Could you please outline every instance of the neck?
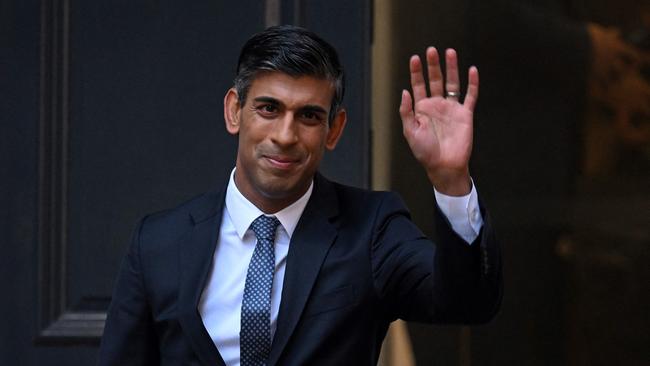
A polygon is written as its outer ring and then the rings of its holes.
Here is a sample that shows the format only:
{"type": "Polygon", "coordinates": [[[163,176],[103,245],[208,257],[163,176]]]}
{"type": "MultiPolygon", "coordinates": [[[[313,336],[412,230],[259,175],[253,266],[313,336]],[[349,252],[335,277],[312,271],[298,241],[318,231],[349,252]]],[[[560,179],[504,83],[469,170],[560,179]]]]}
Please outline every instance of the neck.
{"type": "Polygon", "coordinates": [[[263,190],[250,183],[249,179],[244,178],[245,172],[237,168],[234,175],[234,181],[235,185],[241,194],[249,201],[259,209],[266,214],[274,214],[289,206],[300,199],[308,190],[311,184],[311,180],[306,184],[297,189],[289,191],[279,191],[263,190]]]}

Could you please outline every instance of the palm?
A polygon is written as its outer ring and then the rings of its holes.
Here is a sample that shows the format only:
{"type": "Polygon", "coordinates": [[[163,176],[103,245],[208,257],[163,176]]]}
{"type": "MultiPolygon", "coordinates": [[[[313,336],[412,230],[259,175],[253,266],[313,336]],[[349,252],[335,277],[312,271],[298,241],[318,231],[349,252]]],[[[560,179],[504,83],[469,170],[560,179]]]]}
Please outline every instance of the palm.
{"type": "Polygon", "coordinates": [[[468,163],[472,148],[472,125],[473,113],[461,104],[441,97],[430,97],[419,101],[415,104],[414,123],[405,134],[410,147],[417,160],[426,167],[437,167],[458,170],[463,169],[468,163]]]}
{"type": "Polygon", "coordinates": [[[403,91],[400,109],[404,134],[415,157],[423,165],[432,181],[468,176],[469,159],[472,151],[473,129],[473,112],[478,94],[478,70],[474,67],[470,68],[468,90],[463,103],[459,102],[459,83],[456,54],[452,49],[446,52],[447,75],[444,88],[437,51],[433,48],[429,48],[426,53],[430,95],[428,95],[423,75],[422,64],[417,56],[413,56],[410,61],[411,82],[413,90],[413,99],[408,91],[403,91]],[[447,98],[443,94],[443,89],[447,89],[447,98]]]}

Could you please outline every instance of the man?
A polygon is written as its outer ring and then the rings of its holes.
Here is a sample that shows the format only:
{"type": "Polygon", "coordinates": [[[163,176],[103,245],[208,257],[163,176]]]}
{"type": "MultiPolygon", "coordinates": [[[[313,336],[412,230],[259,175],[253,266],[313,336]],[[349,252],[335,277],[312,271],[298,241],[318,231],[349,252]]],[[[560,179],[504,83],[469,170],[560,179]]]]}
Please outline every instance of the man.
{"type": "Polygon", "coordinates": [[[472,113],[478,93],[478,71],[470,68],[468,94],[461,105],[455,51],[446,51],[447,79],[444,85],[435,48],[426,51],[431,97],[427,97],[421,62],[415,55],[410,61],[414,103],[409,92],[404,91],[400,111],[407,140],[436,188],[441,211],[436,217],[441,233],[435,246],[415,227],[400,199],[395,194],[364,191],[330,182],[316,171],[325,150],[334,149],[346,124],[346,111],[340,106],[344,91],[343,72],[335,50],[315,34],[298,27],[280,26],[256,34],[243,46],[234,85],[224,96],[224,114],[227,132],[239,137],[236,165],[228,184],[220,192],[206,194],[171,210],[149,216],[139,223],[115,288],[100,351],[100,365],[156,364],[229,365],[289,365],[376,364],[382,340],[390,322],[398,318],[429,322],[486,322],[496,313],[501,297],[501,275],[498,248],[493,239],[487,217],[478,212],[477,198],[467,167],[472,145],[472,113]]]}

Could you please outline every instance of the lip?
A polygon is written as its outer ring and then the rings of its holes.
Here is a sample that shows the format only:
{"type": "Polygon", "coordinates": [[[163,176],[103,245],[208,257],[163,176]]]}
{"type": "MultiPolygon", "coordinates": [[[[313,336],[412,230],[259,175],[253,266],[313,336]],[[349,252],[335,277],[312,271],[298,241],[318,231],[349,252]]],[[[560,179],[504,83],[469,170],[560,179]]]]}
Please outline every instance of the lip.
{"type": "Polygon", "coordinates": [[[293,168],[298,165],[299,165],[300,161],[299,159],[284,156],[268,155],[263,155],[264,159],[273,167],[277,169],[285,170],[289,170],[293,168]]]}

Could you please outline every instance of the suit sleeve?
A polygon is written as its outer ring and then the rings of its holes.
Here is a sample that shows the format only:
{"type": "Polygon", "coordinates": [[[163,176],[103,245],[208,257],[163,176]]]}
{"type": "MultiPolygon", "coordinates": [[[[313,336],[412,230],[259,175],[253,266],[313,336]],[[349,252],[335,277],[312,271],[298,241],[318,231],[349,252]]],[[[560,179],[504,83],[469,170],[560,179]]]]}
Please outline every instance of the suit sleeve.
{"type": "Polygon", "coordinates": [[[146,290],[143,280],[140,256],[140,235],[145,219],[143,219],[136,228],[129,248],[120,270],[109,309],[99,352],[98,366],[125,365],[141,365],[158,364],[159,360],[157,341],[153,326],[153,322],[147,301],[146,290]]]}
{"type": "Polygon", "coordinates": [[[449,223],[437,206],[435,214],[436,236],[433,241],[424,236],[411,220],[408,212],[398,195],[388,194],[384,199],[377,213],[372,250],[372,262],[375,287],[378,295],[386,307],[389,318],[432,323],[459,324],[484,323],[492,319],[497,312],[502,299],[502,279],[500,251],[493,232],[489,215],[482,209],[484,224],[477,239],[470,246],[452,230],[449,223]]]}

